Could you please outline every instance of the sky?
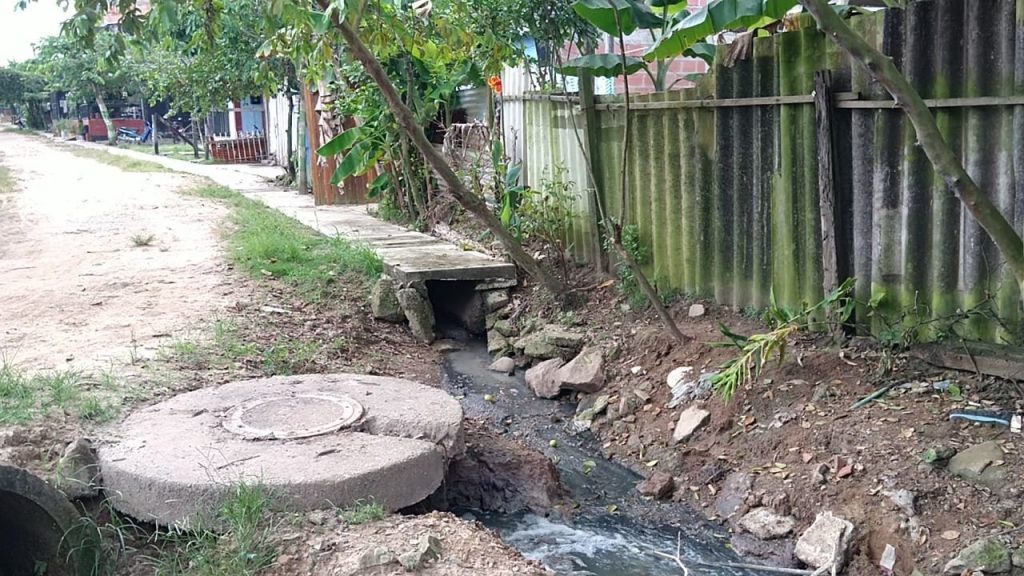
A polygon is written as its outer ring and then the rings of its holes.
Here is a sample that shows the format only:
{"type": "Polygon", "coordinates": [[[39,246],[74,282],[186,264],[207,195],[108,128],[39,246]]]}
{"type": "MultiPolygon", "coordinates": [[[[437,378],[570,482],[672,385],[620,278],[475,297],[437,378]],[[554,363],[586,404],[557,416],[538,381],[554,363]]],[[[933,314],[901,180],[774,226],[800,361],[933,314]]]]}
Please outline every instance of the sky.
{"type": "Polygon", "coordinates": [[[70,16],[58,7],[56,0],[41,0],[30,2],[26,10],[15,10],[15,0],[0,0],[0,66],[5,65],[12,60],[20,61],[33,57],[32,44],[44,37],[59,33],[61,23],[70,16]]]}

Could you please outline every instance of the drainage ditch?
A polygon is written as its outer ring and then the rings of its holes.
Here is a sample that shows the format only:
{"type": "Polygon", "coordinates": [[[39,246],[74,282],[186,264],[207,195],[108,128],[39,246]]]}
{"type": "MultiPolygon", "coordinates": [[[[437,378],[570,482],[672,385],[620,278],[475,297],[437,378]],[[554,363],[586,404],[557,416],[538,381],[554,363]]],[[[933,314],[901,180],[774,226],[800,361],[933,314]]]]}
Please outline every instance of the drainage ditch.
{"type": "Polygon", "coordinates": [[[702,569],[697,562],[726,563],[743,561],[726,547],[728,535],[683,504],[652,502],[639,498],[634,488],[642,477],[625,467],[604,459],[597,441],[587,432],[573,436],[565,429],[575,413],[573,405],[536,398],[520,375],[508,376],[487,370],[491,360],[483,343],[471,340],[463,342],[465,348],[448,354],[443,365],[442,384],[447,391],[460,399],[467,419],[469,456],[473,456],[474,435],[481,445],[496,438],[508,444],[511,437],[531,448],[534,456],[526,466],[512,463],[514,456],[484,458],[463,467],[483,469],[483,473],[463,475],[456,462],[446,482],[454,512],[481,521],[527,557],[539,561],[560,574],[587,574],[597,576],[678,576],[680,570],[674,563],[651,554],[652,549],[672,553],[680,541],[682,559],[692,561],[691,574],[744,575],[755,573],[719,567],[702,569]],[[551,474],[559,480],[564,494],[553,495],[544,466],[552,466],[551,474]],[[484,430],[475,430],[469,420],[481,422],[484,430]],[[561,495],[568,506],[551,505],[561,495]],[[474,483],[478,476],[489,476],[480,487],[474,483]],[[538,458],[549,464],[532,462],[538,458]]]}

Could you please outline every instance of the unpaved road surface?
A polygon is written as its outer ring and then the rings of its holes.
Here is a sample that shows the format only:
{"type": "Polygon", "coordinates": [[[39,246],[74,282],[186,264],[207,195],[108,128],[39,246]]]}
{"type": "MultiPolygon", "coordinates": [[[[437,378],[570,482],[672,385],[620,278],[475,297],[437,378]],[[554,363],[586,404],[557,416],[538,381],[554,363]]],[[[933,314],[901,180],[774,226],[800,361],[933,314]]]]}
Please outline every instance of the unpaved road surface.
{"type": "Polygon", "coordinates": [[[192,177],[174,173],[133,173],[73,154],[37,137],[0,132],[0,163],[10,169],[17,181],[15,193],[0,199],[0,360],[30,371],[61,369],[94,370],[127,363],[154,354],[182,329],[221,310],[232,294],[215,229],[226,210],[215,203],[177,193],[197,183],[192,177]],[[152,236],[149,246],[135,246],[139,242],[152,236]]]}

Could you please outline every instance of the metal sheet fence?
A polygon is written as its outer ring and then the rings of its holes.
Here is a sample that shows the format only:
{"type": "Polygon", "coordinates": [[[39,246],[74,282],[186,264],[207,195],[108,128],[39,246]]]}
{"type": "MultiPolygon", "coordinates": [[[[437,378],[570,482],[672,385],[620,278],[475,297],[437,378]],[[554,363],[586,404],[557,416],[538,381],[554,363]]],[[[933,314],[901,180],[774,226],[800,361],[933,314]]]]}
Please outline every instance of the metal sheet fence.
{"type": "MultiPolygon", "coordinates": [[[[708,297],[735,307],[764,307],[773,296],[780,305],[800,308],[823,297],[822,230],[818,187],[819,153],[813,97],[815,71],[829,69],[833,75],[836,219],[840,277],[857,277],[858,320],[878,333],[913,326],[922,338],[934,337],[949,327],[941,320],[969,310],[978,312],[956,327],[962,337],[1000,342],[1016,339],[1021,329],[1021,296],[995,247],[933,171],[908,121],[864,70],[854,65],[805,18],[800,30],[754,40],[751,56],[728,68],[718,65],[697,88],[633,98],[626,221],[638,225],[642,240],[653,256],[647,270],[661,289],[708,297]]],[[[1020,232],[1024,233],[1024,13],[1013,0],[936,0],[913,3],[907,8],[854,17],[850,22],[872,43],[890,55],[934,109],[941,129],[973,176],[1020,232]]],[[[578,189],[578,217],[568,231],[580,260],[597,261],[596,203],[570,117],[582,131],[584,116],[577,103],[538,96],[525,102],[525,146],[528,183],[534,187],[559,164],[578,189]]],[[[598,97],[596,111],[597,150],[592,150],[600,201],[609,215],[621,215],[620,166],[624,121],[621,97],[598,97]]]]}

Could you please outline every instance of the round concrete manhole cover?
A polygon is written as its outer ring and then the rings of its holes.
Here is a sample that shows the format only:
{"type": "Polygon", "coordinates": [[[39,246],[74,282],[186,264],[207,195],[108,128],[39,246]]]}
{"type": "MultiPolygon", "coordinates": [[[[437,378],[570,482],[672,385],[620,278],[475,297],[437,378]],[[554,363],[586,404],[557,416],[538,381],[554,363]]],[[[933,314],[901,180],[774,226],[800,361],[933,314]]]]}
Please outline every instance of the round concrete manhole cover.
{"type": "Polygon", "coordinates": [[[257,398],[238,405],[229,412],[223,421],[223,426],[229,431],[251,440],[275,440],[307,438],[334,432],[358,422],[364,411],[363,406],[349,396],[318,394],[301,394],[297,395],[257,398]]]}

